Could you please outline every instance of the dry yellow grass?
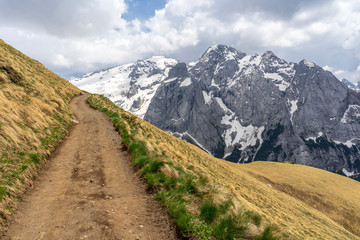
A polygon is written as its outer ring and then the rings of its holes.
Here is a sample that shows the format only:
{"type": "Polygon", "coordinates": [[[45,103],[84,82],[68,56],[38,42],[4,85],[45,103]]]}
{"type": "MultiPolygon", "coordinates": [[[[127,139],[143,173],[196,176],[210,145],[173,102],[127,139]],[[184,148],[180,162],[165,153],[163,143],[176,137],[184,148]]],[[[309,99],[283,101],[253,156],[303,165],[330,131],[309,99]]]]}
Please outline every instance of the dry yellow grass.
{"type": "MultiPolygon", "coordinates": [[[[220,202],[230,197],[235,203],[233,209],[244,209],[255,211],[276,226],[284,239],[360,239],[360,183],[348,178],[322,170],[306,166],[286,163],[262,162],[256,162],[249,164],[236,164],[212,157],[200,149],[179,139],[128,113],[118,108],[109,101],[104,101],[107,108],[133,119],[131,124],[139,126],[136,136],[144,141],[160,155],[164,156],[164,161],[171,161],[175,166],[179,166],[197,176],[206,176],[218,192],[212,197],[220,202]]],[[[174,174],[172,169],[162,169],[169,175],[174,174]]]]}
{"type": "Polygon", "coordinates": [[[32,177],[35,173],[39,162],[46,157],[66,133],[72,123],[73,116],[70,108],[68,104],[71,98],[80,93],[81,91],[64,79],[61,78],[47,69],[37,61],[30,58],[0,40],[0,202],[0,210],[1,216],[0,221],[8,215],[16,202],[10,197],[16,197],[23,192],[25,185],[32,183],[32,177]]]}

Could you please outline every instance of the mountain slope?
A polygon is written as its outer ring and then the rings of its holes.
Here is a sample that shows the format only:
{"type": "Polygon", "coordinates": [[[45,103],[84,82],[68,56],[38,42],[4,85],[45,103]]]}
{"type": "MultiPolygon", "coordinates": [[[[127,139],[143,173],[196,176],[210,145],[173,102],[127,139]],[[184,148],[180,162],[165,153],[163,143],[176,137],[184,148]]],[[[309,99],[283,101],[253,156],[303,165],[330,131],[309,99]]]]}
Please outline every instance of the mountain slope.
{"type": "MultiPolygon", "coordinates": [[[[143,168],[140,172],[152,187],[151,189],[161,191],[157,196],[167,196],[161,189],[161,184],[166,182],[162,174],[168,176],[172,181],[179,183],[182,176],[193,176],[194,188],[193,195],[183,194],[189,203],[188,210],[197,217],[200,211],[201,202],[208,200],[219,203],[227,199],[232,199],[232,211],[243,216],[249,211],[259,214],[263,220],[271,222],[283,239],[360,239],[359,225],[360,221],[360,199],[358,194],[360,186],[358,182],[339,175],[322,170],[297,164],[266,162],[259,161],[247,164],[237,164],[214,158],[195,146],[185,142],[122,110],[106,99],[99,96],[92,96],[90,101],[93,106],[107,113],[112,118],[115,125],[123,136],[123,144],[129,148],[132,155],[135,156],[134,163],[143,168]],[[147,163],[143,157],[136,157],[138,142],[144,142],[147,150],[140,150],[148,153],[151,160],[147,163]],[[149,171],[150,165],[155,162],[154,158],[162,162],[160,172],[147,175],[143,173],[149,171]],[[199,185],[200,179],[205,179],[209,181],[205,186],[199,185]],[[209,192],[209,188],[216,189],[209,192]]],[[[177,185],[177,189],[181,189],[182,185],[177,185]]]]}
{"type": "MultiPolygon", "coordinates": [[[[117,104],[125,109],[137,114],[156,126],[196,145],[215,156],[234,162],[248,162],[261,160],[272,161],[288,161],[312,166],[354,177],[359,176],[360,166],[359,142],[360,126],[359,116],[360,106],[360,95],[349,89],[329,72],[313,63],[304,60],[299,63],[288,63],[268,51],[261,55],[248,55],[233,48],[222,45],[217,45],[208,49],[197,62],[189,64],[179,63],[164,73],[161,83],[156,82],[156,93],[146,98],[147,104],[139,105],[140,99],[135,101],[127,96],[133,91],[125,92],[113,98],[129,101],[134,105],[117,104]],[[142,110],[134,109],[133,105],[138,107],[142,110]]],[[[86,86],[86,78],[74,83],[81,87],[86,86]]],[[[138,94],[146,95],[146,89],[138,88],[138,94]]],[[[123,81],[128,81],[128,78],[119,78],[123,81]]]]}
{"type": "Polygon", "coordinates": [[[1,164],[0,173],[0,198],[1,202],[0,211],[2,219],[7,217],[16,205],[16,201],[11,200],[9,197],[16,197],[24,191],[25,185],[31,185],[39,164],[45,159],[66,134],[73,122],[74,117],[68,104],[71,98],[81,92],[81,91],[64,79],[61,78],[53,73],[38,62],[28,57],[0,40],[0,132],[0,160],[1,164]]]}

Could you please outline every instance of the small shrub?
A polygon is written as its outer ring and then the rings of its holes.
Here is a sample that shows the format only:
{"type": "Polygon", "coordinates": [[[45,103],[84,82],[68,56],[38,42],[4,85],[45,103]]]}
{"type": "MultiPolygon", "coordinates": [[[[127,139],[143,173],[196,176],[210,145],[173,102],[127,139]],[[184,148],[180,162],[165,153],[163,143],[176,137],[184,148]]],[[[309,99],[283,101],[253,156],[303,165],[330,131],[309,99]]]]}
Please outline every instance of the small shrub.
{"type": "Polygon", "coordinates": [[[152,160],[154,161],[150,161],[149,166],[149,171],[153,173],[158,172],[160,169],[164,164],[164,162],[156,161],[158,160],[152,160]]]}
{"type": "Polygon", "coordinates": [[[163,184],[166,180],[167,178],[165,174],[163,173],[150,173],[152,174],[147,174],[145,177],[147,180],[148,185],[151,186],[159,185],[159,186],[163,184]]]}
{"type": "Polygon", "coordinates": [[[211,226],[205,222],[197,220],[194,220],[192,224],[193,225],[192,228],[193,236],[202,239],[211,239],[212,233],[213,233],[213,229],[212,226],[211,226]]]}
{"type": "Polygon", "coordinates": [[[22,129],[24,129],[22,130],[26,129],[26,126],[24,124],[20,123],[16,124],[22,129]]]}
{"type": "Polygon", "coordinates": [[[135,166],[144,167],[150,160],[150,156],[142,156],[137,158],[136,158],[132,161],[135,166]]]}
{"type": "Polygon", "coordinates": [[[26,164],[23,164],[21,167],[20,173],[21,172],[25,171],[28,167],[26,164]]]}
{"type": "Polygon", "coordinates": [[[161,190],[159,191],[155,194],[154,199],[160,201],[161,204],[165,206],[167,195],[168,192],[164,190],[161,190]]]}
{"type": "Polygon", "coordinates": [[[238,238],[242,237],[245,233],[247,229],[247,227],[242,225],[238,226],[239,224],[236,218],[232,216],[227,216],[220,220],[220,222],[215,226],[214,227],[214,235],[216,239],[223,240],[233,240],[234,238],[238,238]]]}
{"type": "Polygon", "coordinates": [[[149,173],[154,173],[159,172],[160,168],[164,165],[164,163],[156,160],[150,160],[148,164],[141,169],[141,175],[145,175],[149,173]]]}
{"type": "Polygon", "coordinates": [[[178,215],[175,219],[178,226],[182,232],[185,238],[186,237],[190,236],[192,228],[191,221],[192,223],[192,216],[185,211],[183,214],[178,215]]]}
{"type": "Polygon", "coordinates": [[[148,151],[144,143],[141,141],[137,139],[136,139],[130,143],[129,148],[132,157],[135,158],[142,156],[144,156],[148,155],[148,151]]]}
{"type": "Polygon", "coordinates": [[[213,202],[209,201],[206,201],[202,203],[200,211],[200,216],[204,221],[208,223],[212,223],[214,221],[218,214],[218,207],[213,202]]]}
{"type": "Polygon", "coordinates": [[[178,181],[178,179],[177,178],[169,177],[168,177],[164,183],[164,186],[169,189],[169,188],[171,189],[175,188],[176,184],[178,181]]]}
{"type": "Polygon", "coordinates": [[[0,202],[6,194],[6,188],[2,187],[0,187],[0,202]]]}
{"type": "Polygon", "coordinates": [[[107,115],[114,121],[118,121],[119,119],[119,114],[115,112],[111,112],[107,115]]]}
{"type": "Polygon", "coordinates": [[[230,208],[232,204],[232,201],[230,200],[229,200],[222,202],[219,206],[219,214],[224,215],[230,208]]]}
{"type": "Polygon", "coordinates": [[[275,236],[274,236],[272,227],[271,226],[267,226],[264,230],[256,239],[257,240],[275,240],[280,239],[275,236]]]}
{"type": "Polygon", "coordinates": [[[209,179],[203,176],[200,176],[198,183],[203,186],[208,185],[209,181],[209,179]]]}
{"type": "Polygon", "coordinates": [[[32,161],[36,164],[38,164],[40,159],[40,158],[39,154],[30,153],[29,156],[32,161]]]}
{"type": "Polygon", "coordinates": [[[182,179],[181,178],[180,185],[181,185],[179,189],[181,191],[185,193],[186,192],[192,194],[193,194],[197,193],[197,189],[196,184],[192,177],[186,177],[182,179]]]}
{"type": "Polygon", "coordinates": [[[245,213],[245,217],[246,215],[248,219],[257,226],[260,226],[262,219],[261,215],[260,215],[257,213],[249,211],[246,211],[245,213]]]}

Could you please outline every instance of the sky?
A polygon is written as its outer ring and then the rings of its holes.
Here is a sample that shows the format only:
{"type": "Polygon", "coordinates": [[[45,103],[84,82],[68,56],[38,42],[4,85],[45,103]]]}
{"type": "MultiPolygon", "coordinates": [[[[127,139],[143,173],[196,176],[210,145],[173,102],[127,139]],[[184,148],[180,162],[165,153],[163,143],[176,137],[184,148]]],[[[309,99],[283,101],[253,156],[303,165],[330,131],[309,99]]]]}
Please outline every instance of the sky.
{"type": "Polygon", "coordinates": [[[134,62],[138,59],[145,59],[155,55],[170,57],[187,63],[198,60],[208,47],[217,44],[226,44],[248,54],[261,53],[269,50],[289,62],[298,62],[305,58],[332,72],[339,78],[346,78],[352,82],[360,81],[360,0],[178,0],[17,0],[0,0],[0,38],[29,56],[41,62],[47,67],[64,78],[71,79],[93,71],[123,64],[134,62]]]}

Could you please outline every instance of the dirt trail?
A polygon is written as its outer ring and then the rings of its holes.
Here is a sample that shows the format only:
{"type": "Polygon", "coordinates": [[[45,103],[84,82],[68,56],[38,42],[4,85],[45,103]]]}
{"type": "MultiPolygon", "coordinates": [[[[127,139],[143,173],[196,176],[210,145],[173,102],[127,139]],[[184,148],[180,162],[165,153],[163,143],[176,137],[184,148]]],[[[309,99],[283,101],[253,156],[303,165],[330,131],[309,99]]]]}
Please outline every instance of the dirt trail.
{"type": "Polygon", "coordinates": [[[176,239],[175,231],[171,226],[168,219],[159,205],[146,193],[144,184],[140,181],[134,172],[125,152],[120,149],[121,138],[115,131],[112,124],[106,115],[91,108],[86,102],[87,95],[83,95],[73,100],[71,104],[79,123],[74,126],[70,134],[52,157],[35,184],[35,189],[26,195],[7,232],[1,239],[137,239],[176,239]]]}

